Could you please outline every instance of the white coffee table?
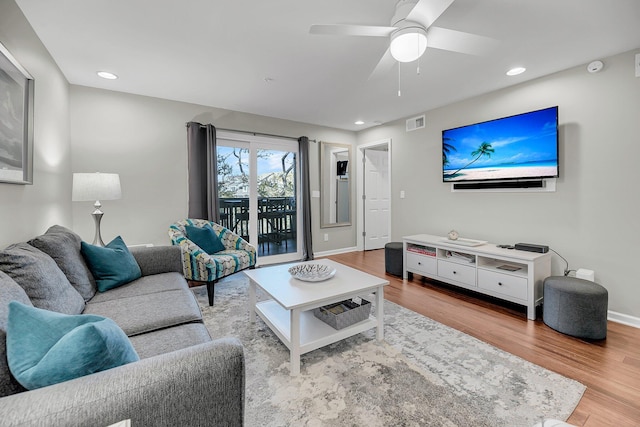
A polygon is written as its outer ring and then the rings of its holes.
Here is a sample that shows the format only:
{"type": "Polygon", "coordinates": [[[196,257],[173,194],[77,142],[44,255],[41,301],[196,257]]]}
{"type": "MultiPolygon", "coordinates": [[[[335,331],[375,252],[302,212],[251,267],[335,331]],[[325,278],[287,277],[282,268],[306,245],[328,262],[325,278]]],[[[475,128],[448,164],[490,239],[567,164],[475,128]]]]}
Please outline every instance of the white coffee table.
{"type": "Polygon", "coordinates": [[[256,312],[269,327],[289,349],[291,362],[290,373],[297,376],[300,372],[300,356],[306,353],[375,327],[377,341],[383,341],[383,320],[384,286],[389,285],[388,281],[330,260],[318,260],[309,262],[326,264],[336,269],[335,276],[323,282],[305,282],[294,278],[288,273],[288,268],[298,263],[272,266],[243,271],[250,279],[250,321],[254,324],[256,312]],[[372,292],[376,294],[375,315],[353,325],[337,330],[315,317],[312,309],[358,296],[366,296],[372,292]],[[272,298],[256,303],[256,287],[259,287],[272,298]]]}

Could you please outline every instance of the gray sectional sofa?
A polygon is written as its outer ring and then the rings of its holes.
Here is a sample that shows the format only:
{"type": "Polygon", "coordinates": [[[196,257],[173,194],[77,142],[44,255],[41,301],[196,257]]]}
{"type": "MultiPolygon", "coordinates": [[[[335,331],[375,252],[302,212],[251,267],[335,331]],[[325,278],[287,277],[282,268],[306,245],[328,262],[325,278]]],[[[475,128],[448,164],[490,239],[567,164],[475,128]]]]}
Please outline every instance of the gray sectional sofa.
{"type": "Polygon", "coordinates": [[[134,426],[239,426],[243,424],[244,406],[244,349],[236,338],[226,338],[212,341],[203,323],[199,307],[182,274],[181,250],[176,246],[130,248],[143,277],[105,292],[96,292],[95,282],[80,252],[80,238],[68,229],[54,225],[46,233],[27,242],[11,245],[0,252],[0,423],[4,426],[24,425],[45,426],[106,426],[129,418],[134,426]],[[6,354],[6,337],[8,306],[11,301],[68,314],[95,314],[113,319],[126,334],[140,357],[139,361],[53,385],[27,391],[14,379],[8,368],[6,354]]]}

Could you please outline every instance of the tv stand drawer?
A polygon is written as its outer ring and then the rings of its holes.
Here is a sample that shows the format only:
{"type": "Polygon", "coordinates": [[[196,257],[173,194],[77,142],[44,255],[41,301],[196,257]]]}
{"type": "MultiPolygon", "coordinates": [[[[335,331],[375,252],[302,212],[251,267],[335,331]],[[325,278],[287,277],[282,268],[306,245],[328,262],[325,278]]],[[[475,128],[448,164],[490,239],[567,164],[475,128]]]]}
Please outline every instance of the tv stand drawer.
{"type": "Polygon", "coordinates": [[[407,266],[407,270],[418,274],[422,274],[430,276],[435,276],[437,273],[437,265],[436,258],[431,256],[420,255],[408,252],[407,252],[406,256],[407,266]]]}
{"type": "Polygon", "coordinates": [[[450,280],[458,282],[471,286],[476,286],[476,270],[475,266],[465,265],[459,263],[441,260],[438,260],[438,276],[450,280]]]}
{"type": "Polygon", "coordinates": [[[478,287],[490,291],[521,300],[527,300],[527,279],[522,277],[517,277],[509,275],[481,269],[478,269],[478,287]]]}

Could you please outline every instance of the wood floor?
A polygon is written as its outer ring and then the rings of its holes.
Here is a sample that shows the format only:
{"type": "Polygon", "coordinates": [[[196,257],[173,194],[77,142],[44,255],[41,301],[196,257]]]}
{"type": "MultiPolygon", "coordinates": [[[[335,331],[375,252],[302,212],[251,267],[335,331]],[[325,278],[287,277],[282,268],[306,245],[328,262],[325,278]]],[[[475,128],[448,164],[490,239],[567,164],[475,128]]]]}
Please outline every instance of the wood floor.
{"type": "Polygon", "coordinates": [[[591,342],[563,335],[549,328],[541,320],[527,321],[525,308],[442,284],[430,283],[416,274],[412,280],[405,280],[385,273],[384,249],[328,256],[332,259],[389,280],[391,284],[384,289],[386,299],[475,337],[496,347],[582,383],[588,388],[581,401],[567,422],[578,426],[591,427],[640,427],[640,329],[609,322],[606,340],[591,342]]]}

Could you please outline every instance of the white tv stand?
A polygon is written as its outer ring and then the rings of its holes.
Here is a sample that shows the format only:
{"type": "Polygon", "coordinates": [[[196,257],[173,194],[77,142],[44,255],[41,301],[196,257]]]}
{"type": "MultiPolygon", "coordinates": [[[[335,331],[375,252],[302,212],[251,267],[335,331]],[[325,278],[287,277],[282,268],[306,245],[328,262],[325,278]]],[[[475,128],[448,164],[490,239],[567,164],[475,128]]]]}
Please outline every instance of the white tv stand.
{"type": "Polygon", "coordinates": [[[478,242],[478,246],[469,246],[470,240],[465,239],[465,244],[457,244],[445,237],[422,234],[403,237],[403,278],[408,279],[410,274],[415,273],[419,275],[526,306],[528,319],[535,320],[536,316],[535,309],[542,301],[543,280],[551,275],[551,253],[537,253],[511,249],[498,248],[495,244],[478,242]]]}

